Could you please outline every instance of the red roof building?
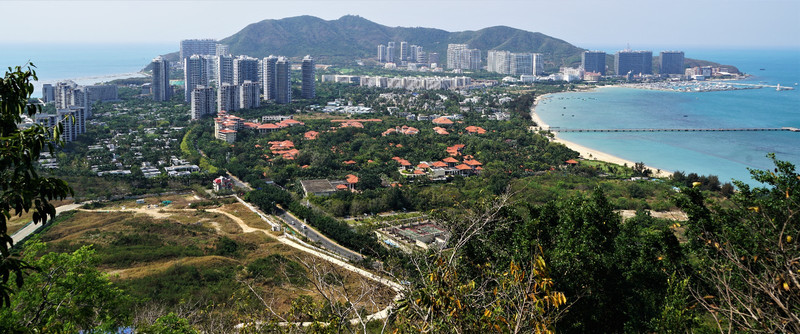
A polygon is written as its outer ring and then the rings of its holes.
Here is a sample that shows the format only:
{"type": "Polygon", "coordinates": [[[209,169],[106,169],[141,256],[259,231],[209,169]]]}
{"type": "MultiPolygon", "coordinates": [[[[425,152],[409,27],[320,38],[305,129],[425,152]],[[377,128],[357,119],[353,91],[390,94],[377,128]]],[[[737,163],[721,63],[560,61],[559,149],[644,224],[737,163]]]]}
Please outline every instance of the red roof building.
{"type": "Polygon", "coordinates": [[[309,131],[304,134],[304,138],[307,140],[314,140],[318,138],[319,132],[315,131],[311,130],[313,131],[309,131]]]}
{"type": "Polygon", "coordinates": [[[433,120],[432,121],[433,124],[435,124],[443,126],[449,126],[453,124],[453,121],[447,118],[443,117],[440,117],[433,120]]]}
{"type": "Polygon", "coordinates": [[[485,134],[486,132],[486,130],[480,127],[474,126],[467,126],[465,129],[468,133],[473,134],[485,134]]]}

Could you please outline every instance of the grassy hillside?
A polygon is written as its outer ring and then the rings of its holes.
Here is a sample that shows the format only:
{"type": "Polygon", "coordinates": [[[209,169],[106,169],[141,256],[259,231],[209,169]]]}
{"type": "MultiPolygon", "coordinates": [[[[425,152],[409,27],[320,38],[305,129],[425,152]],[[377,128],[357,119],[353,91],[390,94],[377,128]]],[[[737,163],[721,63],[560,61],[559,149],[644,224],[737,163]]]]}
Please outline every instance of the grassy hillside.
{"type": "MultiPolygon", "coordinates": [[[[42,236],[50,251],[69,252],[87,244],[92,244],[100,258],[99,269],[105,272],[134,299],[129,308],[139,316],[148,312],[172,311],[189,307],[194,311],[207,310],[231,327],[238,319],[233,315],[244,310],[263,310],[265,302],[278,313],[288,312],[294,302],[301,298],[323,299],[314,288],[314,275],[323,268],[343,281],[343,288],[357,290],[362,284],[362,277],[280,243],[274,236],[258,231],[245,233],[236,219],[252,228],[269,231],[269,227],[256,215],[233,199],[205,200],[189,195],[174,196],[146,198],[146,204],[138,204],[131,200],[110,203],[90,210],[73,211],[62,215],[42,236]],[[155,207],[164,200],[173,201],[167,206],[155,207]]],[[[390,301],[394,294],[387,288],[379,287],[374,299],[377,305],[363,304],[367,311],[373,312],[390,301]]],[[[216,321],[200,315],[192,321],[216,321]]]]}

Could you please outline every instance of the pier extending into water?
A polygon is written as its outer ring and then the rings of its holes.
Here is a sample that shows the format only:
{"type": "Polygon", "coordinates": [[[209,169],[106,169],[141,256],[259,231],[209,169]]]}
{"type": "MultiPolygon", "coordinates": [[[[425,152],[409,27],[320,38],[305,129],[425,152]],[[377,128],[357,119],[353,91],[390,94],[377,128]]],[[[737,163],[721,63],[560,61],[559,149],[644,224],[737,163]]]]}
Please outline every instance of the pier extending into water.
{"type": "Polygon", "coordinates": [[[800,132],[800,128],[788,127],[766,128],[635,128],[603,129],[592,129],[570,128],[551,127],[545,130],[553,132],[733,132],[756,131],[781,131],[800,132]]]}

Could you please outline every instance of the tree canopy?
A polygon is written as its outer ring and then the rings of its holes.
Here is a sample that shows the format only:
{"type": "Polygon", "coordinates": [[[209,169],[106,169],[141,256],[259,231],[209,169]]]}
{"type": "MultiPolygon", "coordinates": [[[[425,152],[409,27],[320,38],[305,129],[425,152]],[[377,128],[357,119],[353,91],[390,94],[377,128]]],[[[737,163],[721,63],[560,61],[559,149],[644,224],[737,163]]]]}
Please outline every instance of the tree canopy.
{"type": "Polygon", "coordinates": [[[15,272],[15,282],[18,287],[23,283],[22,269],[27,266],[17,257],[12,255],[11,248],[14,240],[7,233],[7,220],[13,214],[18,216],[33,209],[33,223],[45,222],[56,215],[54,206],[49,202],[54,199],[61,199],[73,193],[65,181],[55,178],[40,176],[37,171],[35,165],[40,155],[45,149],[54,152],[54,143],[58,143],[61,130],[60,124],[52,129],[36,123],[24,129],[18,127],[23,121],[23,115],[33,118],[36,113],[41,110],[41,105],[28,103],[34,88],[31,81],[37,79],[32,63],[24,67],[18,66],[13,69],[9,68],[0,84],[0,140],[0,198],[0,224],[0,306],[7,306],[10,302],[11,289],[7,284],[15,272]]]}

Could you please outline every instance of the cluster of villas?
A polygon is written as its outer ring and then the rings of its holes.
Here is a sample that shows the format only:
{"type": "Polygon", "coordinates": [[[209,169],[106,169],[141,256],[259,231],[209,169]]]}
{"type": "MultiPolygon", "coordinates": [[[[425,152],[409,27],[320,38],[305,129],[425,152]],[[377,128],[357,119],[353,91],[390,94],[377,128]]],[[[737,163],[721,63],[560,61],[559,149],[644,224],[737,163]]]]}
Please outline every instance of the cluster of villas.
{"type": "Polygon", "coordinates": [[[396,161],[400,166],[398,170],[400,174],[407,178],[427,177],[432,180],[445,180],[449,177],[458,176],[469,176],[479,174],[482,170],[482,163],[476,160],[470,155],[462,156],[461,162],[454,157],[460,156],[465,145],[461,144],[457,144],[447,148],[447,152],[451,156],[439,161],[420,161],[416,166],[407,160],[399,157],[393,157],[392,160],[396,161]]]}
{"type": "Polygon", "coordinates": [[[225,111],[220,111],[214,120],[215,124],[215,138],[222,140],[230,144],[234,143],[238,132],[245,129],[262,134],[276,131],[295,126],[301,126],[305,123],[293,119],[289,116],[263,116],[262,121],[269,120],[273,117],[280,119],[274,123],[263,123],[247,122],[242,118],[229,114],[225,111]]]}

